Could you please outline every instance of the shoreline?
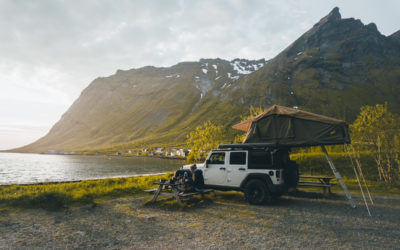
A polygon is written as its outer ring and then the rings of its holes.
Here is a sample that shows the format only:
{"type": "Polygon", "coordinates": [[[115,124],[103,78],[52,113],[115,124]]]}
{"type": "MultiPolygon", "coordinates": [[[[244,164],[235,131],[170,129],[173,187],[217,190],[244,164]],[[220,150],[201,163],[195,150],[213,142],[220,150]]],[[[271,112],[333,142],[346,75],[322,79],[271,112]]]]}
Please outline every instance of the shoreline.
{"type": "Polygon", "coordinates": [[[111,179],[126,178],[136,177],[155,176],[159,176],[168,174],[170,172],[161,172],[157,173],[137,174],[133,175],[119,176],[103,177],[88,179],[75,180],[65,181],[60,180],[60,181],[39,182],[25,183],[18,183],[4,184],[0,184],[0,187],[7,187],[17,185],[23,186],[36,185],[42,185],[59,184],[78,183],[86,181],[94,181],[111,179]]]}
{"type": "Polygon", "coordinates": [[[73,154],[57,154],[43,153],[25,152],[5,151],[1,151],[0,149],[0,153],[4,153],[21,154],[30,154],[47,155],[51,155],[70,156],[98,156],[117,157],[136,157],[141,158],[139,157],[148,158],[155,158],[171,160],[179,160],[186,161],[186,157],[172,157],[164,156],[152,155],[154,156],[146,155],[139,155],[141,156],[135,155],[127,155],[121,154],[123,155],[109,154],[81,154],[77,153],[73,154]]]}

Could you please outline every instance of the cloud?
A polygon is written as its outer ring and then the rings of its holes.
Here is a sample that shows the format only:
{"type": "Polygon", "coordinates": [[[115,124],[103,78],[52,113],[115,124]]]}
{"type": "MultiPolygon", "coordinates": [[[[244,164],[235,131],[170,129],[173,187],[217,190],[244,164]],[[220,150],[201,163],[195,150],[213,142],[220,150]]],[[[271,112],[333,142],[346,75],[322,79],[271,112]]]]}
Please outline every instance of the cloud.
{"type": "MultiPolygon", "coordinates": [[[[398,27],[396,10],[400,7],[396,1],[386,1],[384,5],[380,4],[339,0],[326,2],[314,0],[289,0],[283,1],[261,0],[180,0],[173,1],[121,0],[89,0],[83,1],[43,0],[39,1],[3,0],[0,4],[0,89],[0,100],[8,100],[17,106],[19,100],[27,100],[31,103],[44,103],[61,107],[59,112],[63,112],[79,95],[82,90],[95,78],[112,74],[118,69],[138,68],[146,65],[169,66],[182,61],[193,61],[202,58],[216,58],[233,59],[238,57],[250,59],[271,58],[275,56],[338,4],[343,14],[348,17],[359,14],[369,22],[375,18],[380,20],[385,29],[392,29],[391,34],[398,27]]],[[[39,112],[28,105],[20,115],[22,117],[39,112]]],[[[0,112],[0,123],[9,122],[10,118],[0,112]]],[[[52,120],[58,119],[62,114],[53,114],[52,120]]],[[[380,23],[376,21],[380,30],[380,23]]]]}

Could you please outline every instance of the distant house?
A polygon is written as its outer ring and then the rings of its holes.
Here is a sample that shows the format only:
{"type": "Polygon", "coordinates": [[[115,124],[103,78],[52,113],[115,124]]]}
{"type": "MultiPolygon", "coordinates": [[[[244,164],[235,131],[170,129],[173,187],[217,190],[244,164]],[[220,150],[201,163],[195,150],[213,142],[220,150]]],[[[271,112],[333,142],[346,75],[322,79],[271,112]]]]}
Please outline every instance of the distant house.
{"type": "Polygon", "coordinates": [[[181,156],[182,158],[183,154],[183,149],[180,149],[176,151],[176,155],[179,156],[181,156]]]}
{"type": "Polygon", "coordinates": [[[148,149],[146,148],[142,148],[142,152],[148,152],[148,149]]]}
{"type": "Polygon", "coordinates": [[[186,157],[187,155],[187,153],[185,153],[189,151],[186,151],[185,150],[181,148],[182,149],[180,149],[176,151],[176,155],[180,157],[186,157]]]}
{"type": "Polygon", "coordinates": [[[155,156],[156,155],[163,155],[164,151],[164,148],[160,147],[155,147],[157,148],[153,148],[155,156]]]}
{"type": "Polygon", "coordinates": [[[129,149],[127,152],[128,154],[132,154],[132,150],[129,149]]]}

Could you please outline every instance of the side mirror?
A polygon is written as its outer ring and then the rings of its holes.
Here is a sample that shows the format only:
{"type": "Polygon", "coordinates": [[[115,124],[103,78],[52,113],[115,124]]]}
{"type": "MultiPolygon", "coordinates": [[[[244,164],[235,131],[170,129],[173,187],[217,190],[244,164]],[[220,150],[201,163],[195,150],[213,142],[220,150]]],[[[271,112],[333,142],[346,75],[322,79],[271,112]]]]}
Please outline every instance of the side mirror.
{"type": "Polygon", "coordinates": [[[205,168],[208,168],[208,164],[210,164],[210,160],[208,158],[205,162],[205,168]]]}

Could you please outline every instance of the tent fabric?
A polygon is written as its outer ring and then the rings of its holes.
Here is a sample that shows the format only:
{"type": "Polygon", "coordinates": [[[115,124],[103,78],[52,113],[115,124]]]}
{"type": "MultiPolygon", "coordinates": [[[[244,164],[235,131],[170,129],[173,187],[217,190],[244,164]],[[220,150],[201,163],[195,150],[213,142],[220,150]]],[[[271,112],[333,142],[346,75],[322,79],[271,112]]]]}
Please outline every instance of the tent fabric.
{"type": "Polygon", "coordinates": [[[350,143],[350,139],[348,129],[346,122],[332,118],[316,114],[286,107],[274,105],[263,113],[253,118],[234,125],[232,128],[248,132],[243,143],[273,143],[282,146],[305,146],[330,145],[350,143]]]}

